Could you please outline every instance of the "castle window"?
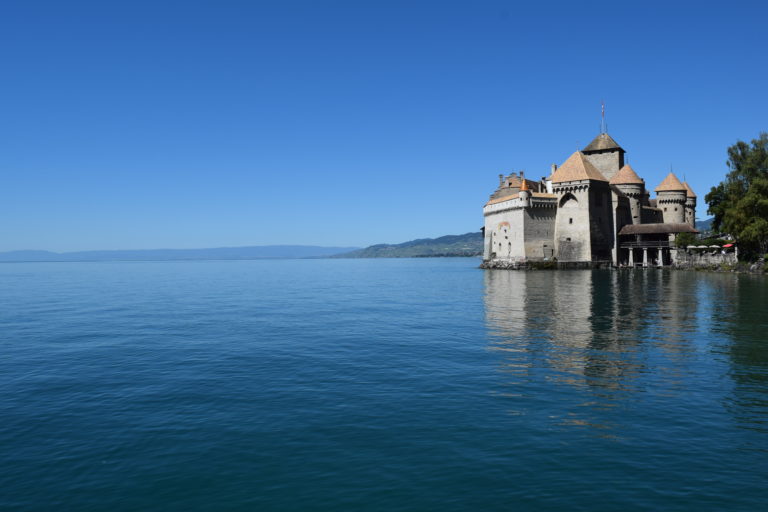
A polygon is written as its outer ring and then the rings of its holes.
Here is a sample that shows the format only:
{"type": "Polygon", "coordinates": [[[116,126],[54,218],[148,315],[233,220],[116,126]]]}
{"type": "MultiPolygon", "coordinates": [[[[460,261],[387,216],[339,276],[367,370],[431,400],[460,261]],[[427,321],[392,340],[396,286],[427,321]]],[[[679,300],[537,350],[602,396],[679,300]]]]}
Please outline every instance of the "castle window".
{"type": "Polygon", "coordinates": [[[572,224],[573,222],[573,218],[569,218],[569,224],[572,224]]]}
{"type": "Polygon", "coordinates": [[[665,213],[667,210],[666,206],[664,209],[665,213]]]}
{"type": "Polygon", "coordinates": [[[566,238],[566,241],[569,242],[571,241],[571,238],[566,238]]]}

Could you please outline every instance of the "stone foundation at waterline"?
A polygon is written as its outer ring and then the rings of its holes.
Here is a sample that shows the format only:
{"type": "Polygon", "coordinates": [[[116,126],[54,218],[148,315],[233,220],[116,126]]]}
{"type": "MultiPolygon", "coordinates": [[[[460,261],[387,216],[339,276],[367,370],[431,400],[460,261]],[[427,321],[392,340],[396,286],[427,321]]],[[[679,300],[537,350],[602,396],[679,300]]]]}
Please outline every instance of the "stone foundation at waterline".
{"type": "Polygon", "coordinates": [[[704,267],[716,265],[734,265],[739,261],[734,251],[724,253],[718,250],[700,252],[694,251],[687,252],[680,250],[677,256],[676,267],[686,268],[697,267],[704,267]]]}

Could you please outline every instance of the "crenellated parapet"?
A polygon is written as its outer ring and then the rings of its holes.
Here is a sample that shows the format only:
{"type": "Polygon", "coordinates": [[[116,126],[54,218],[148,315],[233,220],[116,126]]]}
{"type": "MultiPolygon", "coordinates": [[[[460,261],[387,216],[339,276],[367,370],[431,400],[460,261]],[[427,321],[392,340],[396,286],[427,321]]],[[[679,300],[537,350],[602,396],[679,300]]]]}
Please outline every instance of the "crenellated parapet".
{"type": "Polygon", "coordinates": [[[484,206],[483,211],[484,216],[492,215],[498,213],[515,210],[530,208],[557,208],[557,197],[553,194],[532,192],[529,197],[522,197],[518,194],[502,198],[499,200],[491,200],[484,206]]]}

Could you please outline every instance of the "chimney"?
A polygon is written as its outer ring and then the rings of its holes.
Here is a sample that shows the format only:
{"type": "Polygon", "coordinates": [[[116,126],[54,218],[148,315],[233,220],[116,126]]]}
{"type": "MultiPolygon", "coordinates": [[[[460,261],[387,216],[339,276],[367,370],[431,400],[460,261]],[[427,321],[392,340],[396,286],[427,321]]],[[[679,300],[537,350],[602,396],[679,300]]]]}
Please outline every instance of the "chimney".
{"type": "Polygon", "coordinates": [[[499,187],[503,187],[504,183],[504,176],[503,174],[499,174],[499,187]]]}

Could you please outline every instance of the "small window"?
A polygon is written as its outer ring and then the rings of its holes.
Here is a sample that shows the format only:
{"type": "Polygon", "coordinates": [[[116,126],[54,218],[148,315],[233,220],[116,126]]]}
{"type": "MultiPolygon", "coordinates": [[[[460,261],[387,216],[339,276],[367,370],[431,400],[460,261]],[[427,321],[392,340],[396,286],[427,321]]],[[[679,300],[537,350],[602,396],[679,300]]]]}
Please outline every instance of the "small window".
{"type": "Polygon", "coordinates": [[[567,243],[568,242],[572,241],[571,240],[570,236],[569,238],[566,238],[567,243]]]}
{"type": "Polygon", "coordinates": [[[664,209],[665,213],[667,210],[666,206],[664,209]]]}
{"type": "Polygon", "coordinates": [[[678,211],[678,209],[679,208],[675,207],[674,211],[678,211]]]}
{"type": "Polygon", "coordinates": [[[569,224],[572,224],[573,223],[573,219],[571,218],[569,218],[569,224]]]}

